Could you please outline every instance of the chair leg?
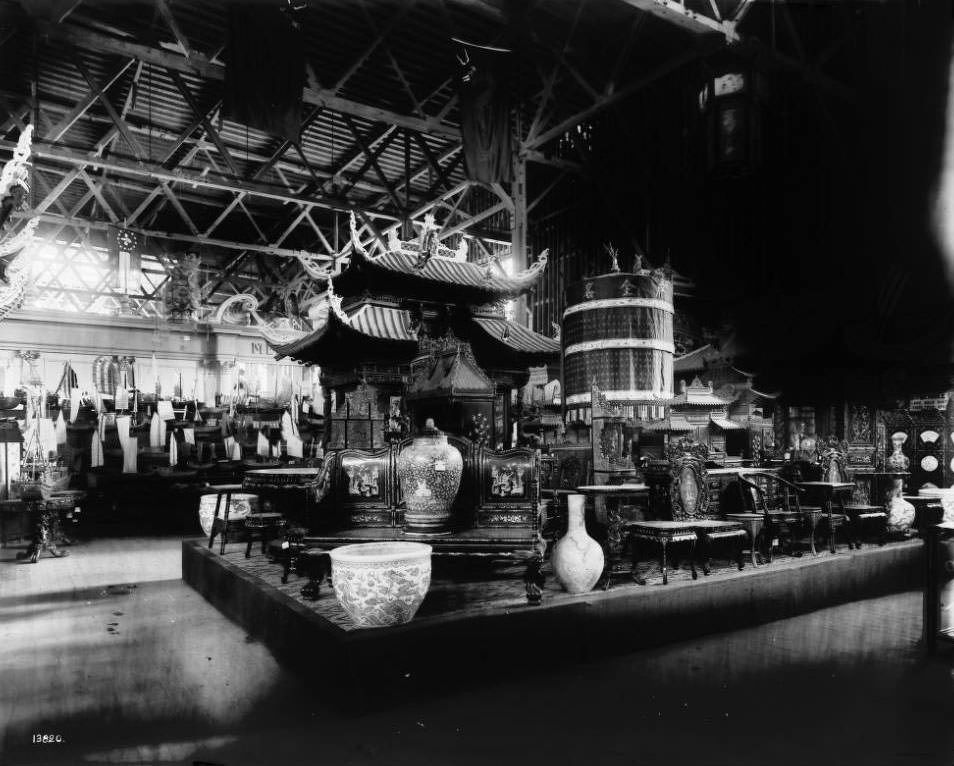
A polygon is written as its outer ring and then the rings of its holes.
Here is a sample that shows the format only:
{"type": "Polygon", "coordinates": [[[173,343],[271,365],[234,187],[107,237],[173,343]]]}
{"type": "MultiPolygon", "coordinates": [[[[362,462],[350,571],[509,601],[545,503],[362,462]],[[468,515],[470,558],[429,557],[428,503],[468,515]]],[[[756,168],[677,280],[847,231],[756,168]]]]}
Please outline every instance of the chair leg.
{"type": "MultiPolygon", "coordinates": [[[[739,541],[737,555],[738,570],[743,572],[745,564],[744,554],[745,546],[746,536],[740,536],[739,541]]],[[[752,548],[752,560],[753,566],[755,566],[754,553],[754,541],[753,539],[752,548]]]]}
{"type": "Polygon", "coordinates": [[[209,550],[213,550],[214,541],[216,534],[216,528],[219,515],[220,506],[222,497],[221,493],[218,493],[216,500],[216,505],[212,522],[208,548],[209,550]]]}
{"type": "Polygon", "coordinates": [[[224,555],[225,551],[228,533],[228,525],[231,501],[231,491],[227,491],[225,495],[224,524],[221,532],[220,541],[220,555],[224,555]]]}
{"type": "Polygon", "coordinates": [[[692,580],[697,580],[698,576],[695,559],[696,559],[695,550],[698,540],[691,540],[689,544],[690,546],[689,556],[692,580]]]}

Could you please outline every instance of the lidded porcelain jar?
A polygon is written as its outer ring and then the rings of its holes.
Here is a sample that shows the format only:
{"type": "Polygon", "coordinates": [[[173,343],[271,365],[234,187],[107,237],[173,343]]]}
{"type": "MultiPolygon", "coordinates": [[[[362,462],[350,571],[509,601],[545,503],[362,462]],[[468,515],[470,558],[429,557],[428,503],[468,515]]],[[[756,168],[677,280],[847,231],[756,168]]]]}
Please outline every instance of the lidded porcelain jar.
{"type": "Polygon", "coordinates": [[[414,534],[445,534],[450,532],[452,524],[451,510],[459,489],[463,468],[463,460],[460,451],[448,442],[446,435],[435,427],[433,419],[427,419],[424,430],[399,454],[397,469],[403,497],[406,505],[405,516],[405,531],[414,534]]]}

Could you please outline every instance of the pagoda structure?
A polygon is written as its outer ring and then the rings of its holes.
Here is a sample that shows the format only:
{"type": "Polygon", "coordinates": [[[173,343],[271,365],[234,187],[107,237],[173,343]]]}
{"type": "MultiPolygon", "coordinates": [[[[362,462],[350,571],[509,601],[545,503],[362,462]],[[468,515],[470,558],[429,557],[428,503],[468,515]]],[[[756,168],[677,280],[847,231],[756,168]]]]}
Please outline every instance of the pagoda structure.
{"type": "Polygon", "coordinates": [[[271,344],[278,358],[288,357],[306,364],[320,366],[325,399],[326,447],[371,449],[403,437],[432,417],[440,429],[495,449],[513,446],[512,393],[528,383],[530,367],[558,361],[560,342],[532,331],[506,317],[505,303],[526,294],[537,282],[547,265],[546,251],[527,269],[510,276],[495,259],[484,263],[468,262],[466,239],[454,250],[440,244],[432,217],[428,216],[417,240],[402,241],[392,232],[384,252],[373,257],[360,243],[352,214],[351,227],[353,253],[347,268],[335,278],[327,277],[326,309],[318,314],[313,331],[287,343],[271,344]]]}

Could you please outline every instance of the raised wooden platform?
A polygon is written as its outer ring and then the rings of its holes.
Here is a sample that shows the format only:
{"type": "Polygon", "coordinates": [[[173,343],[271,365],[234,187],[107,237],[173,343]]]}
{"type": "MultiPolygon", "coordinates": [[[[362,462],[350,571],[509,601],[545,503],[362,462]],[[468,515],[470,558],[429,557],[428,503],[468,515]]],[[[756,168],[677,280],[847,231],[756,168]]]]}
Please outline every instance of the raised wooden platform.
{"type": "Polygon", "coordinates": [[[200,541],[183,541],[182,578],[227,616],[269,647],[278,658],[330,691],[358,695],[349,701],[362,705],[381,703],[408,693],[476,680],[483,682],[493,674],[519,672],[690,639],[700,635],[763,623],[843,603],[918,587],[922,578],[922,542],[915,540],[854,551],[784,560],[739,572],[726,569],[695,581],[677,575],[668,586],[624,584],[574,597],[563,592],[549,573],[542,606],[527,606],[519,570],[479,573],[436,571],[428,597],[413,622],[391,629],[354,630],[326,586],[316,602],[305,602],[298,593],[305,580],[292,576],[287,586],[280,583],[281,567],[257,553],[246,561],[239,546],[231,545],[224,557],[211,551],[200,541]]]}

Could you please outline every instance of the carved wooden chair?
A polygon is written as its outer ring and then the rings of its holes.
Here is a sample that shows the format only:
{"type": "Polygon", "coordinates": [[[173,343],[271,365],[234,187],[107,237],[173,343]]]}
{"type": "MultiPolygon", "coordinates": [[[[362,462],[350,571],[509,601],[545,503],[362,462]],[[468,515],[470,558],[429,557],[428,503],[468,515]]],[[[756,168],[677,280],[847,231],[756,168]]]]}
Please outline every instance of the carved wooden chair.
{"type": "Polygon", "coordinates": [[[801,552],[794,549],[797,535],[804,531],[808,533],[809,545],[812,555],[817,555],[815,544],[816,529],[823,515],[823,510],[820,506],[801,505],[800,497],[805,491],[789,481],[773,473],[758,471],[747,471],[739,476],[739,482],[749,505],[754,512],[763,514],[764,519],[763,538],[766,558],[770,563],[774,557],[774,540],[784,541],[786,550],[790,555],[801,556],[801,552]]]}
{"type": "MultiPolygon", "coordinates": [[[[819,489],[810,489],[805,492],[804,496],[808,504],[802,504],[802,509],[819,507],[823,512],[819,523],[826,532],[830,553],[836,553],[835,542],[837,534],[842,529],[847,530],[849,526],[849,516],[844,513],[834,513],[833,508],[833,503],[827,501],[819,489]]],[[[824,476],[820,463],[798,460],[785,466],[783,472],[783,478],[797,484],[804,481],[832,481],[824,476]]],[[[849,543],[851,546],[850,536],[849,532],[849,543]]]]}
{"type": "Polygon", "coordinates": [[[663,583],[668,584],[667,550],[671,544],[688,543],[690,547],[690,563],[693,580],[697,578],[694,554],[698,542],[705,575],[710,574],[709,557],[714,545],[731,541],[737,548],[736,557],[740,571],[744,568],[743,549],[748,535],[741,523],[728,521],[711,512],[704,464],[707,457],[706,447],[682,440],[667,450],[669,465],[668,503],[671,515],[671,520],[636,521],[625,524],[632,542],[634,579],[642,585],[646,581],[637,574],[638,542],[648,542],[660,545],[663,583]]]}
{"type": "MultiPolygon", "coordinates": [[[[874,528],[877,532],[878,543],[883,545],[887,534],[887,526],[888,514],[883,506],[845,502],[845,493],[838,493],[839,508],[848,520],[847,528],[850,548],[854,547],[860,550],[863,533],[874,528]]],[[[829,440],[819,457],[823,480],[834,482],[851,482],[846,469],[846,447],[835,440],[829,440]]]]}
{"type": "Polygon", "coordinates": [[[589,483],[591,471],[591,456],[589,451],[561,449],[557,447],[548,458],[548,470],[544,473],[542,460],[540,490],[541,499],[547,503],[547,515],[543,531],[544,538],[554,540],[565,532],[567,515],[567,497],[578,492],[577,487],[589,483]]]}

